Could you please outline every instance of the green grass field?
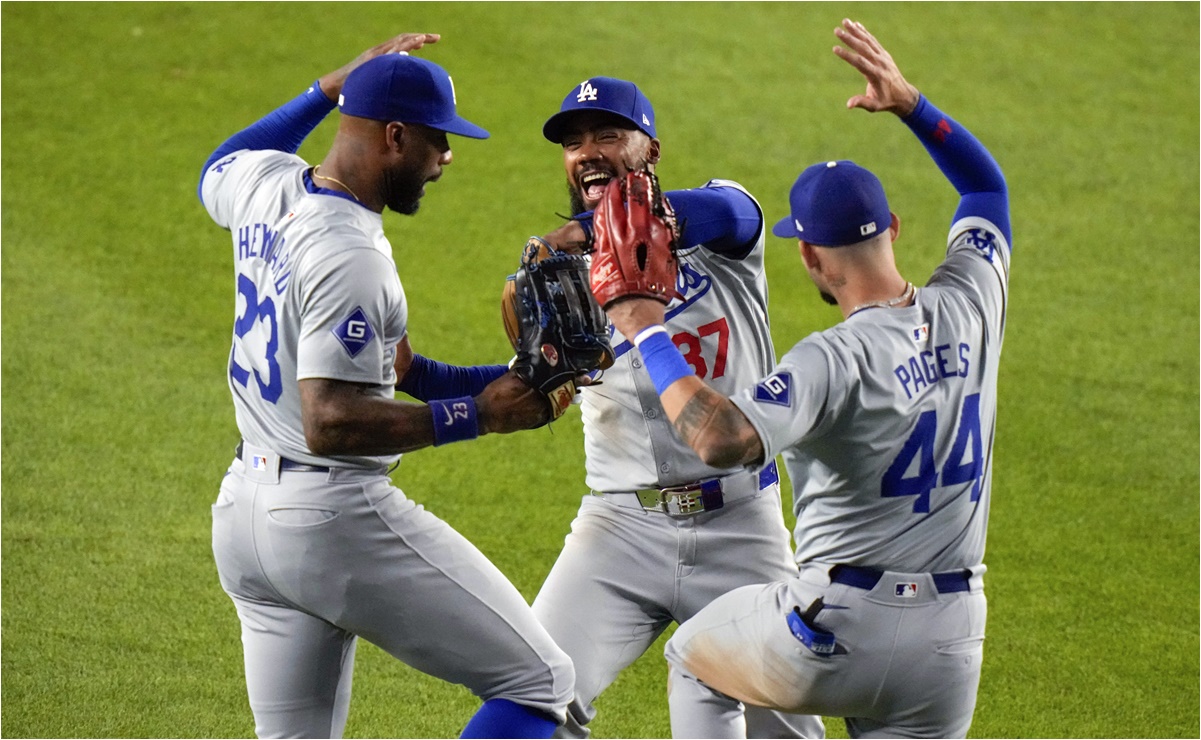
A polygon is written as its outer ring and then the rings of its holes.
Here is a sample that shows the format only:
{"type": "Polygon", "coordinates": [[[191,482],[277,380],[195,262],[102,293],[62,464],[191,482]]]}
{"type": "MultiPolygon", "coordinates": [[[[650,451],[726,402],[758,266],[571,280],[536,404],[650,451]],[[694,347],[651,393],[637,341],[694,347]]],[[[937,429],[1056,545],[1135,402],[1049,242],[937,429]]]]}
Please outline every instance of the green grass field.
{"type": "MultiPolygon", "coordinates": [[[[411,307],[411,335],[418,352],[456,363],[500,362],[510,356],[498,312],[499,291],[527,235],[550,230],[566,207],[559,149],[540,138],[541,125],[573,84],[598,73],[633,78],[655,103],[664,158],[660,173],[667,188],[694,187],[715,176],[741,180],[778,219],[797,171],[815,160],[850,157],[879,173],[905,226],[897,252],[903,274],[922,283],[939,260],[956,196],[905,128],[894,120],[842,108],[860,78],[830,53],[833,26],[848,14],[881,37],[911,81],[981,138],[1004,167],[1011,189],[1016,250],[1001,390],[987,578],[991,614],[974,737],[1195,737],[1199,736],[1199,243],[1198,4],[945,4],[639,3],[102,4],[6,2],[1,9],[3,97],[2,722],[5,737],[234,737],[252,734],[235,612],[218,584],[209,544],[210,506],[238,435],[224,379],[233,304],[228,236],[210,222],[194,195],[199,167],[218,143],[372,44],[403,30],[442,32],[444,41],[422,53],[453,73],[462,114],[492,130],[490,142],[455,140],[455,161],[413,218],[384,216],[411,307]]],[[[584,489],[580,415],[574,410],[554,428],[413,453],[395,474],[399,485],[478,544],[530,599],[552,564],[584,489]]],[[[348,737],[454,737],[478,703],[465,689],[431,680],[366,644],[360,648],[348,737]]],[[[598,703],[597,737],[668,737],[661,643],[625,673],[598,703]]],[[[839,318],[819,301],[790,242],[768,239],[773,331],[778,352],[839,318]]],[[[300,151],[315,163],[333,136],[327,121],[300,151]]]]}

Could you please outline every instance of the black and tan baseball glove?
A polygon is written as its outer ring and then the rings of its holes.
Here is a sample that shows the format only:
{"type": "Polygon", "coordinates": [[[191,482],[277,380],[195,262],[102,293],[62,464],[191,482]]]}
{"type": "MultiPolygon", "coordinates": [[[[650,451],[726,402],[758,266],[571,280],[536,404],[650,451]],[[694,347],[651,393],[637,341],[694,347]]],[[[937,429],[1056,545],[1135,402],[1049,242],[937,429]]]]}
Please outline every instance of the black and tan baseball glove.
{"type": "Polygon", "coordinates": [[[605,316],[594,299],[589,287],[589,263],[586,257],[554,250],[541,238],[531,237],[524,248],[519,269],[507,279],[502,299],[502,315],[506,332],[516,353],[513,367],[525,382],[545,395],[550,405],[551,420],[559,418],[576,396],[578,378],[592,371],[610,367],[614,360],[605,316]]]}

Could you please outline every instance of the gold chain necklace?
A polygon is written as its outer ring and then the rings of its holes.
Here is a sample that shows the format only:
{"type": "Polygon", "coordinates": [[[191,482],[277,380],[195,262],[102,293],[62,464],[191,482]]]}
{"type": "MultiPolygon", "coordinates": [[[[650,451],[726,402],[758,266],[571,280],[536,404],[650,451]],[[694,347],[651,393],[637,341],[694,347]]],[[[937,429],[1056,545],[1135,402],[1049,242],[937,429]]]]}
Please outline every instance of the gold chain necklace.
{"type": "Polygon", "coordinates": [[[848,317],[862,310],[875,307],[886,308],[892,308],[904,303],[914,296],[916,291],[915,287],[911,282],[907,282],[907,286],[904,292],[898,297],[884,301],[877,301],[869,302],[856,306],[849,312],[848,317]]]}
{"type": "Polygon", "coordinates": [[[350,187],[338,179],[331,177],[319,175],[318,170],[321,165],[318,165],[313,168],[312,176],[318,179],[330,181],[339,185],[347,191],[349,195],[359,202],[362,202],[350,187]]]}

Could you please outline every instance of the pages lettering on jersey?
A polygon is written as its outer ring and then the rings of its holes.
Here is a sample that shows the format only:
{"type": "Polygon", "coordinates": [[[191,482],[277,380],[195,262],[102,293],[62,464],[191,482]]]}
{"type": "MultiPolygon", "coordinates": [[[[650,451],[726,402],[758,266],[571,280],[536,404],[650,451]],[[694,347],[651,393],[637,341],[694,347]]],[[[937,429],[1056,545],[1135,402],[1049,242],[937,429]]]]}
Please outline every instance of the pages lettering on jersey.
{"type": "MultiPolygon", "coordinates": [[[[893,372],[909,399],[925,388],[948,378],[967,378],[970,361],[971,348],[966,342],[959,342],[957,353],[952,350],[952,344],[939,344],[932,350],[924,350],[912,356],[895,368],[893,372]]],[[[918,332],[926,326],[914,328],[914,337],[916,342],[918,332]]]]}

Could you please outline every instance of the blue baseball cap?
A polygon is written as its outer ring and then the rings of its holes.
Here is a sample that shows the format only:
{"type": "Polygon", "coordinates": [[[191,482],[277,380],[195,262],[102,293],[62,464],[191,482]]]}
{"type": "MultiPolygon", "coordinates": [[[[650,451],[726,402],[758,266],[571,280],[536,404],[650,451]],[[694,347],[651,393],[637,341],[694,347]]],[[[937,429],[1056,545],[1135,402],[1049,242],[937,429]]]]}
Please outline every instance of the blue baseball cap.
{"type": "Polygon", "coordinates": [[[772,233],[779,237],[800,239],[818,246],[833,247],[844,246],[866,240],[888,229],[891,224],[891,215],[882,184],[874,174],[849,160],[815,163],[801,173],[792,187],[789,196],[791,215],[773,225],[772,233]]]}
{"type": "Polygon", "coordinates": [[[362,64],[351,72],[345,81],[339,100],[339,110],[346,115],[382,121],[421,124],[444,132],[477,139],[489,139],[488,131],[457,116],[454,88],[449,74],[436,63],[401,52],[380,55],[362,64]]]}
{"type": "Polygon", "coordinates": [[[656,137],[653,109],[650,102],[634,83],[610,77],[593,77],[578,84],[564,99],[559,112],[549,118],[543,126],[544,137],[554,143],[561,143],[564,128],[569,117],[577,111],[597,110],[612,113],[628,121],[652,138],[656,137]]]}

